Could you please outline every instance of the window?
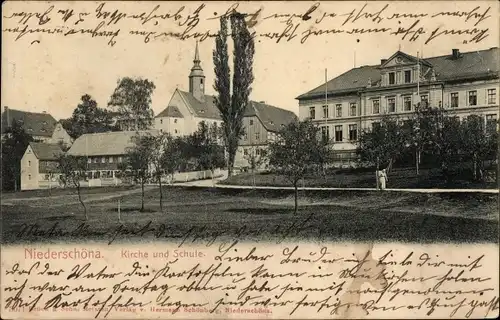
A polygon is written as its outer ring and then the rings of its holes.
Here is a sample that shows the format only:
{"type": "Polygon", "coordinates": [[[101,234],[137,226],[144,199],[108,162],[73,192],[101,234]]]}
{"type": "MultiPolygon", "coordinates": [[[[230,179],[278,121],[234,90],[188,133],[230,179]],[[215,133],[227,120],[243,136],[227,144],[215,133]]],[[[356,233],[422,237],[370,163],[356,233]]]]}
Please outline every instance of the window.
{"type": "Polygon", "coordinates": [[[350,116],[356,116],[356,103],[351,103],[350,106],[350,116]]]}
{"type": "Polygon", "coordinates": [[[341,104],[337,104],[336,107],[336,117],[340,118],[341,116],[342,118],[342,106],[341,104]]]}
{"type": "Polygon", "coordinates": [[[106,158],[104,157],[101,158],[101,163],[105,163],[106,158]]]}
{"type": "Polygon", "coordinates": [[[389,73],[389,84],[395,84],[395,74],[396,73],[393,72],[389,73]]]}
{"type": "Polygon", "coordinates": [[[96,156],[94,159],[94,163],[98,163],[98,159],[96,156]]]}
{"type": "Polygon", "coordinates": [[[497,129],[497,115],[495,114],[490,114],[486,115],[486,128],[488,132],[495,132],[497,129]]]}
{"type": "Polygon", "coordinates": [[[404,79],[405,83],[410,83],[411,81],[411,70],[406,70],[408,71],[404,71],[404,79]]]}
{"type": "Polygon", "coordinates": [[[351,141],[353,141],[357,140],[357,126],[356,124],[353,124],[349,125],[349,140],[351,141]]]}
{"type": "Polygon", "coordinates": [[[426,94],[423,95],[420,95],[420,100],[421,104],[424,104],[424,102],[426,106],[428,103],[428,95],[426,94]]]}
{"type": "Polygon", "coordinates": [[[177,128],[176,130],[175,128],[174,133],[177,134],[178,132],[177,128]]]}
{"type": "Polygon", "coordinates": [[[163,119],[160,119],[160,124],[163,124],[163,119]]]}
{"type": "Polygon", "coordinates": [[[28,167],[31,167],[31,161],[28,161],[28,167]]]}
{"type": "Polygon", "coordinates": [[[252,118],[249,122],[250,125],[253,125],[253,121],[252,118]]]}
{"type": "Polygon", "coordinates": [[[323,118],[328,118],[328,105],[324,105],[323,108],[323,118]]]}
{"type": "Polygon", "coordinates": [[[372,113],[375,114],[379,114],[380,112],[380,100],[376,99],[374,100],[372,100],[372,113]]]}
{"type": "Polygon", "coordinates": [[[490,104],[495,104],[496,102],[496,89],[488,89],[487,92],[487,103],[490,104]]]}
{"type": "Polygon", "coordinates": [[[387,99],[388,105],[388,112],[392,113],[396,111],[396,109],[395,98],[393,97],[387,99]]]}
{"type": "Polygon", "coordinates": [[[329,135],[329,130],[328,126],[324,126],[322,127],[321,128],[322,140],[325,141],[325,142],[330,140],[329,135]]]}
{"type": "Polygon", "coordinates": [[[315,107],[310,107],[309,112],[309,116],[311,119],[315,119],[315,107]]]}
{"type": "Polygon", "coordinates": [[[450,104],[451,108],[456,108],[458,107],[458,103],[459,99],[458,96],[458,92],[455,92],[450,94],[450,104]]]}
{"type": "Polygon", "coordinates": [[[201,77],[200,82],[202,85],[204,81],[203,82],[203,78],[202,79],[201,77]]]}
{"type": "Polygon", "coordinates": [[[28,179],[31,180],[31,175],[28,175],[28,179]]]}
{"type": "Polygon", "coordinates": [[[248,150],[245,148],[243,151],[245,156],[249,155],[248,154],[248,150]]]}
{"type": "Polygon", "coordinates": [[[248,135],[247,130],[244,130],[244,135],[243,137],[246,141],[248,139],[248,135]]]}
{"type": "Polygon", "coordinates": [[[412,101],[411,96],[407,96],[403,97],[404,112],[405,111],[411,111],[412,107],[412,101]]]}
{"type": "Polygon", "coordinates": [[[91,157],[90,159],[89,157],[87,160],[87,163],[91,163],[92,161],[91,157]]]}
{"type": "Polygon", "coordinates": [[[121,163],[123,160],[122,156],[118,156],[118,163],[121,163]]]}
{"type": "Polygon", "coordinates": [[[473,106],[477,105],[477,91],[469,91],[468,94],[468,104],[469,106],[473,106]]]}
{"type": "Polygon", "coordinates": [[[260,133],[259,132],[255,132],[255,138],[256,140],[260,140],[260,133]]]}
{"type": "Polygon", "coordinates": [[[342,133],[343,129],[342,131],[342,125],[339,125],[335,126],[335,141],[337,141],[341,142],[343,140],[342,133]]]}
{"type": "Polygon", "coordinates": [[[108,161],[109,163],[113,163],[113,158],[114,157],[110,156],[108,161]]]}

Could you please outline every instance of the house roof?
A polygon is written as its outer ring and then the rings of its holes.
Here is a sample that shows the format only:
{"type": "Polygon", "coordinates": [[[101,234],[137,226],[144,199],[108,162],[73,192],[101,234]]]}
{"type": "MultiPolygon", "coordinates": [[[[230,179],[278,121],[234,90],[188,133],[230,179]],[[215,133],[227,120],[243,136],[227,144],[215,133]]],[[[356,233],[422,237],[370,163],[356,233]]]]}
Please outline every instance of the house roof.
{"type": "MultiPolygon", "coordinates": [[[[434,69],[437,81],[449,81],[461,79],[468,79],[483,76],[491,76],[498,77],[499,67],[499,56],[498,47],[485,50],[460,53],[460,57],[457,60],[450,55],[439,56],[422,59],[426,65],[430,66],[434,69]]],[[[381,64],[354,68],[328,81],[326,87],[328,94],[340,94],[350,92],[355,92],[366,88],[370,79],[373,84],[380,83],[381,77],[380,70],[381,64]]],[[[325,83],[297,97],[298,100],[315,98],[325,94],[325,83]]],[[[410,58],[416,59],[416,58],[404,53],[398,52],[410,58]]],[[[430,74],[425,77],[429,78],[430,74]]],[[[398,54],[397,52],[393,57],[398,54]]]]}
{"type": "Polygon", "coordinates": [[[50,114],[46,113],[39,113],[29,112],[7,108],[6,108],[2,114],[1,119],[1,132],[4,133],[7,128],[11,126],[13,119],[17,121],[22,124],[22,128],[29,134],[33,136],[40,136],[51,137],[55,128],[57,121],[50,114]]]}
{"type": "Polygon", "coordinates": [[[128,148],[134,145],[132,138],[138,133],[140,135],[146,135],[148,134],[155,135],[159,134],[157,130],[149,130],[145,131],[123,131],[99,133],[85,134],[77,138],[67,153],[74,156],[100,156],[121,155],[125,154],[128,148]]]}
{"type": "MultiPolygon", "coordinates": [[[[276,132],[281,129],[281,125],[286,125],[298,117],[291,111],[275,107],[262,102],[250,101],[245,112],[245,116],[257,116],[267,130],[276,132]]],[[[179,90],[178,91],[186,102],[192,109],[197,117],[211,119],[222,120],[218,109],[215,104],[215,97],[211,95],[205,95],[204,101],[202,102],[195,98],[191,93],[179,90]]],[[[177,107],[173,106],[169,106],[156,117],[183,117],[183,116],[177,107]]]]}
{"type": "Polygon", "coordinates": [[[276,132],[280,131],[282,127],[297,119],[297,116],[293,112],[283,109],[279,108],[260,102],[251,101],[245,112],[245,116],[257,116],[267,131],[276,132]]]}
{"type": "Polygon", "coordinates": [[[30,142],[29,145],[33,151],[33,152],[39,160],[57,160],[58,156],[64,153],[59,144],[53,144],[38,142],[30,142]]]}

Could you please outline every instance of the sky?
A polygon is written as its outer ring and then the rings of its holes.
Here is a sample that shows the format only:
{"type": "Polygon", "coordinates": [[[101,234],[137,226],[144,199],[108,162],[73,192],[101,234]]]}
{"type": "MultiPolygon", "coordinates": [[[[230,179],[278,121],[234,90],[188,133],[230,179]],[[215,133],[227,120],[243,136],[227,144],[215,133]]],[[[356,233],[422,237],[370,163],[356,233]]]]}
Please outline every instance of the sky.
{"type": "MultiPolygon", "coordinates": [[[[195,39],[181,40],[163,37],[145,44],[142,37],[129,35],[129,30],[166,31],[184,30],[172,20],[160,22],[156,25],[151,21],[143,25],[136,19],[123,19],[116,23],[104,26],[101,30],[121,30],[113,46],[108,45],[109,38],[80,34],[65,36],[30,31],[16,41],[20,33],[6,32],[6,28],[56,28],[70,25],[63,22],[59,10],[74,10],[70,22],[82,13],[89,13],[78,27],[93,28],[103,19],[96,16],[99,2],[64,2],[8,3],[3,5],[2,34],[2,106],[34,112],[48,111],[57,119],[70,117],[82,95],[89,94],[104,108],[119,79],[126,76],[147,78],[155,83],[156,89],[152,98],[152,107],[156,115],[166,107],[175,89],[188,90],[188,76],[193,63],[195,39]],[[39,25],[35,14],[24,24],[28,12],[43,14],[52,4],[54,8],[44,17],[51,17],[47,23],[39,25]]],[[[284,38],[278,42],[262,36],[255,38],[254,81],[250,98],[299,113],[296,97],[324,83],[326,68],[329,80],[356,66],[379,64],[381,59],[389,57],[398,50],[414,55],[419,51],[425,57],[450,54],[453,47],[465,52],[497,47],[499,39],[498,2],[452,2],[448,1],[401,3],[385,3],[380,1],[373,3],[343,1],[339,2],[321,2],[309,20],[293,19],[293,27],[297,27],[297,36],[289,41],[284,38]],[[393,29],[410,27],[416,20],[426,33],[414,41],[387,33],[353,34],[340,33],[309,37],[305,43],[300,42],[303,32],[321,30],[389,27],[393,29]],[[438,27],[442,30],[458,30],[487,29],[488,36],[477,44],[470,40],[474,35],[442,35],[425,44],[431,32],[438,27]],[[389,5],[379,16],[384,19],[379,24],[373,21],[377,17],[360,14],[357,21],[356,16],[366,3],[364,13],[374,13],[389,5]],[[429,15],[421,19],[404,17],[386,19],[395,14],[405,14],[425,12],[429,15]],[[428,16],[444,11],[466,12],[460,16],[440,15],[433,19],[428,16]],[[317,24],[318,18],[336,13],[336,17],[326,18],[317,24]],[[481,22],[480,16],[489,7],[481,22]],[[353,11],[350,19],[342,25],[353,11]]],[[[259,34],[281,32],[287,27],[286,17],[263,19],[275,14],[284,15],[293,13],[303,16],[315,2],[252,2],[241,4],[238,10],[245,12],[261,11],[257,23],[251,30],[259,34]]],[[[143,2],[109,2],[104,7],[112,13],[115,9],[128,14],[152,11],[155,6],[160,5],[156,12],[177,12],[183,4],[178,2],[143,2]]],[[[214,94],[212,87],[214,76],[212,58],[215,39],[208,39],[199,43],[201,63],[206,77],[206,94],[214,94]]],[[[194,30],[217,32],[218,20],[205,20],[226,11],[229,5],[223,2],[209,3],[202,9],[199,22],[194,30]]],[[[187,2],[182,13],[184,19],[198,8],[201,3],[187,2]]]]}

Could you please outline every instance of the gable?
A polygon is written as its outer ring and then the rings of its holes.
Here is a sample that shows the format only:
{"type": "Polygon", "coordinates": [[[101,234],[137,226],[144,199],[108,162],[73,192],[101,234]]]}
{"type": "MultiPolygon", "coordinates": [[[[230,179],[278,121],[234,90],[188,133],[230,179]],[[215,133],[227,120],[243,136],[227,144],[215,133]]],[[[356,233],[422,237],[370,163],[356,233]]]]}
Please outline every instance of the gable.
{"type": "Polygon", "coordinates": [[[382,68],[395,67],[409,65],[413,65],[417,64],[417,60],[415,59],[410,58],[400,53],[398,54],[387,61],[380,67],[382,68]]]}
{"type": "Polygon", "coordinates": [[[154,118],[170,117],[183,118],[190,115],[193,115],[193,112],[186,103],[179,91],[180,90],[175,90],[166,108],[154,118]]]}

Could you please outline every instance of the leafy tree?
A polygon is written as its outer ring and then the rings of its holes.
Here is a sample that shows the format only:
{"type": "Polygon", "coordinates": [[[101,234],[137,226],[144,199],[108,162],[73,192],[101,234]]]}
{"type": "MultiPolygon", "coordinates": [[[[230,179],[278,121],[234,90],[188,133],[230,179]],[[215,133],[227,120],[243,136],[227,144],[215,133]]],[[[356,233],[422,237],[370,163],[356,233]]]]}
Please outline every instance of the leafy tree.
{"type": "Polygon", "coordinates": [[[293,122],[287,125],[282,131],[278,133],[277,139],[269,144],[269,164],[274,172],[282,175],[291,182],[294,188],[294,213],[297,213],[298,207],[298,183],[308,171],[316,170],[318,166],[322,165],[324,159],[330,159],[330,150],[325,142],[318,138],[318,129],[311,121],[307,120],[302,122],[293,122]]]}
{"type": "Polygon", "coordinates": [[[397,121],[397,118],[385,115],[382,118],[380,122],[370,130],[362,131],[359,138],[358,137],[357,153],[361,162],[373,164],[379,170],[380,166],[385,165],[389,170],[392,165],[401,155],[406,143],[406,134],[401,123],[397,121]]]}
{"type": "Polygon", "coordinates": [[[170,135],[166,135],[163,141],[163,151],[161,157],[161,166],[163,170],[166,174],[171,176],[172,182],[174,175],[177,169],[178,170],[181,163],[184,162],[182,150],[182,138],[174,138],[170,135]]]}
{"type": "Polygon", "coordinates": [[[120,169],[124,171],[124,175],[131,174],[135,183],[140,183],[141,187],[141,207],[140,211],[144,213],[144,186],[152,178],[150,167],[152,157],[153,149],[155,145],[154,139],[149,135],[139,135],[139,134],[133,137],[134,145],[126,149],[125,161],[120,165],[120,169]]]}
{"type": "Polygon", "coordinates": [[[429,106],[426,102],[421,104],[417,104],[415,112],[410,120],[411,126],[409,144],[414,147],[416,158],[416,166],[417,176],[419,173],[419,168],[421,156],[424,153],[433,154],[437,151],[438,147],[440,131],[442,127],[444,116],[444,110],[441,106],[436,108],[429,106]]]}
{"type": "Polygon", "coordinates": [[[496,150],[497,146],[494,140],[498,136],[489,134],[488,133],[485,127],[484,118],[481,116],[475,115],[471,115],[464,119],[462,126],[463,128],[463,135],[464,153],[467,158],[473,162],[473,175],[474,179],[483,179],[484,165],[484,161],[496,150]]]}
{"type": "Polygon", "coordinates": [[[231,25],[231,36],[234,44],[233,61],[232,94],[231,93],[229,59],[227,40],[228,36],[227,17],[221,17],[220,22],[220,31],[216,38],[215,43],[216,48],[213,53],[214,68],[216,77],[215,78],[214,88],[217,93],[215,99],[215,103],[220,113],[223,123],[224,140],[228,155],[228,175],[232,175],[239,140],[244,133],[243,126],[243,116],[249,100],[249,96],[251,92],[251,85],[254,79],[253,72],[253,57],[255,52],[254,41],[248,29],[244,15],[236,12],[232,12],[229,17],[231,25]]]}
{"type": "Polygon", "coordinates": [[[16,191],[19,190],[21,169],[20,167],[22,158],[30,142],[33,142],[33,137],[25,132],[21,124],[14,120],[13,119],[12,125],[5,130],[5,135],[2,139],[1,161],[2,171],[2,190],[12,190],[16,191]]]}
{"type": "Polygon", "coordinates": [[[463,130],[460,122],[456,117],[443,117],[442,128],[439,132],[436,145],[437,147],[438,155],[443,173],[447,179],[451,178],[449,171],[452,164],[460,161],[462,150],[465,146],[463,144],[463,130]]]}
{"type": "Polygon", "coordinates": [[[59,171],[61,172],[61,181],[64,186],[71,186],[77,189],[78,198],[84,210],[85,215],[85,219],[88,220],[88,215],[86,206],[82,199],[81,194],[81,182],[87,180],[87,162],[85,157],[78,157],[65,154],[61,154],[58,158],[59,171]]]}
{"type": "Polygon", "coordinates": [[[126,77],[119,80],[116,88],[111,96],[108,105],[117,110],[119,114],[121,125],[127,130],[133,127],[136,131],[150,128],[153,122],[153,110],[151,109],[152,95],[156,87],[155,87],[154,83],[146,79],[134,79],[126,77]]]}
{"type": "Polygon", "coordinates": [[[162,161],[164,149],[163,151],[164,140],[166,139],[166,135],[161,134],[157,136],[147,135],[141,138],[142,139],[141,143],[146,150],[150,149],[149,150],[150,154],[150,162],[151,176],[159,185],[160,206],[160,210],[163,211],[163,200],[162,179],[164,172],[164,170],[162,161]]]}
{"type": "Polygon", "coordinates": [[[98,107],[97,103],[90,95],[86,94],[81,97],[81,101],[74,110],[71,118],[61,121],[62,125],[71,137],[75,139],[84,134],[89,133],[94,133],[105,132],[114,130],[112,123],[112,118],[108,110],[98,107]]]}
{"type": "Polygon", "coordinates": [[[267,159],[266,154],[266,150],[264,149],[260,149],[257,147],[253,146],[249,148],[248,149],[248,153],[242,157],[248,162],[252,174],[253,184],[254,189],[256,185],[255,176],[255,172],[260,166],[264,164],[267,159]]]}

